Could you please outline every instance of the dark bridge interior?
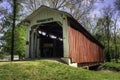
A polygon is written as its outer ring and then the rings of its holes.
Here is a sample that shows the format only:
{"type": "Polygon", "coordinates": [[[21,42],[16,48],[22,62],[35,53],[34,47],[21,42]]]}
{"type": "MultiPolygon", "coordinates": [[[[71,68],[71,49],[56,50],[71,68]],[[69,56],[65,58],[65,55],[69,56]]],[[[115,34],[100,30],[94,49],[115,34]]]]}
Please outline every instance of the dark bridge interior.
{"type": "Polygon", "coordinates": [[[49,23],[41,25],[39,27],[37,30],[37,31],[39,35],[38,37],[40,38],[40,46],[39,50],[40,48],[40,54],[41,52],[40,56],[44,58],[53,58],[51,57],[57,58],[55,57],[59,58],[57,57],[63,57],[63,31],[61,26],[56,22],[51,22],[53,23],[49,23]]]}

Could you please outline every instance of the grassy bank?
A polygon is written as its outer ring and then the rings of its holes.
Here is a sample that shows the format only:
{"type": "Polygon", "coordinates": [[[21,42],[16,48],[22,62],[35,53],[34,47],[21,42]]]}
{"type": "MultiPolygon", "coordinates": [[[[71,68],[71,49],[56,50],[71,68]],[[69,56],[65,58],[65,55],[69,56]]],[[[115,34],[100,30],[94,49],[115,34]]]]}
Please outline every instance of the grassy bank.
{"type": "Polygon", "coordinates": [[[110,72],[100,71],[91,71],[79,68],[76,68],[68,66],[68,65],[53,61],[49,60],[37,60],[35,61],[30,61],[14,62],[0,62],[0,80],[120,80],[120,78],[119,73],[110,72]]]}

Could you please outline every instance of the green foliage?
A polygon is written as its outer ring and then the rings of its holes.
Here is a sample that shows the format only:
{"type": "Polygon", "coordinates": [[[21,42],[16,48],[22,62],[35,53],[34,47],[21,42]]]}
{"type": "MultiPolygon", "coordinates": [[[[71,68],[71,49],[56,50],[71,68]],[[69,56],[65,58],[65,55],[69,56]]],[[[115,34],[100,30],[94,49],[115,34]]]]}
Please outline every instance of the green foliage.
{"type": "Polygon", "coordinates": [[[120,63],[110,62],[106,62],[103,64],[103,68],[104,66],[107,70],[108,69],[115,71],[120,71],[120,63]]]}
{"type": "Polygon", "coordinates": [[[0,54],[0,59],[3,59],[4,57],[4,55],[2,54],[0,54]]]}
{"type": "Polygon", "coordinates": [[[18,54],[22,57],[25,56],[25,51],[26,47],[25,49],[26,43],[26,35],[25,26],[20,26],[16,28],[15,31],[15,40],[14,38],[15,42],[15,44],[14,42],[15,46],[14,53],[17,54],[18,54]]]}
{"type": "Polygon", "coordinates": [[[112,72],[96,71],[91,71],[79,68],[70,67],[70,66],[57,62],[49,60],[41,60],[37,61],[31,61],[15,62],[16,63],[12,62],[13,63],[9,62],[1,62],[0,67],[0,79],[3,80],[119,80],[120,78],[119,73],[112,72]]]}
{"type": "MultiPolygon", "coordinates": [[[[15,29],[15,33],[14,42],[15,40],[14,44],[15,48],[14,46],[14,54],[16,54],[20,56],[20,57],[24,57],[25,53],[26,39],[26,33],[25,26],[17,26],[15,29]]],[[[6,42],[4,46],[4,51],[7,51],[5,52],[10,53],[11,47],[11,29],[9,29],[5,34],[3,38],[5,41],[6,42]]]]}
{"type": "Polygon", "coordinates": [[[110,17],[109,16],[105,16],[102,18],[98,19],[97,25],[96,28],[97,26],[97,31],[95,36],[100,42],[104,44],[105,48],[105,56],[107,61],[110,61],[111,57],[110,56],[110,42],[111,36],[112,30],[111,32],[112,26],[112,21],[110,17]]]}

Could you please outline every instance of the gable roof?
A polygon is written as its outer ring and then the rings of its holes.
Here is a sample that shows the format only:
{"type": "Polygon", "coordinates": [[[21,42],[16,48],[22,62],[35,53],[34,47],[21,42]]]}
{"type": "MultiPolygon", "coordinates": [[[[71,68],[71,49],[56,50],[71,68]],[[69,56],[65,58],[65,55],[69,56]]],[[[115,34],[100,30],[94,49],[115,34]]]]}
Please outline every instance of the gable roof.
{"type": "Polygon", "coordinates": [[[46,7],[48,6],[41,5],[39,8],[29,15],[23,20],[25,21],[26,20],[30,20],[31,18],[42,10],[43,10],[47,9],[55,11],[59,13],[63,13],[67,16],[72,17],[72,15],[66,12],[58,10],[54,8],[46,7]]]}
{"type": "Polygon", "coordinates": [[[39,13],[39,11],[43,10],[48,9],[61,13],[63,13],[67,16],[68,20],[69,20],[75,23],[77,26],[71,26],[75,28],[73,29],[75,29],[82,33],[83,34],[89,39],[97,44],[101,47],[104,48],[104,46],[97,40],[95,40],[97,39],[93,37],[81,24],[75,19],[74,19],[72,15],[66,12],[62,11],[52,8],[50,8],[46,6],[43,5],[40,7],[31,14],[24,19],[23,22],[26,21],[30,20],[32,17],[38,13],[39,13]]]}

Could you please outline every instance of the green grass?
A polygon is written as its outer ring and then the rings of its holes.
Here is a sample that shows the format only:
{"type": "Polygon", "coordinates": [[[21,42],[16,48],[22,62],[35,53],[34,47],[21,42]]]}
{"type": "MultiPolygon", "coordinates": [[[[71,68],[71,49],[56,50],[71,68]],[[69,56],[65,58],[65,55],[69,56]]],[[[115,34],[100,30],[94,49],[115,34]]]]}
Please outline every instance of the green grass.
{"type": "Polygon", "coordinates": [[[105,62],[102,66],[107,69],[115,71],[120,71],[120,63],[110,62],[105,62]]]}
{"type": "Polygon", "coordinates": [[[38,60],[34,61],[29,61],[13,62],[0,62],[0,80],[120,80],[120,74],[115,72],[98,71],[91,71],[79,68],[76,68],[68,66],[68,65],[53,61],[49,60],[38,60]]]}

